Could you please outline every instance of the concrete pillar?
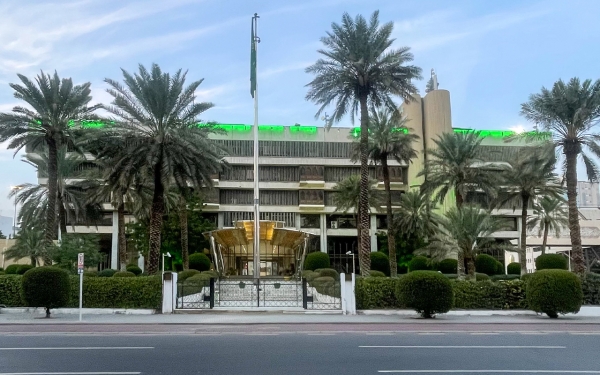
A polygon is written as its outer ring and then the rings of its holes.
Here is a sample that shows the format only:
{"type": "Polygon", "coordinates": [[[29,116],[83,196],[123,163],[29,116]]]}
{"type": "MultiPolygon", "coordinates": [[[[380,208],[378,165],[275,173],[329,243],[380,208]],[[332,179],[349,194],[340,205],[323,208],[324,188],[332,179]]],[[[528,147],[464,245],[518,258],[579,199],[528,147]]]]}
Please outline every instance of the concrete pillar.
{"type": "Polygon", "coordinates": [[[300,213],[296,213],[295,220],[295,228],[298,230],[302,229],[301,228],[301,220],[300,213]]]}
{"type": "Polygon", "coordinates": [[[326,214],[320,214],[320,251],[323,252],[327,253],[327,227],[326,218],[327,220],[326,214]]]}
{"type": "Polygon", "coordinates": [[[118,212],[114,209],[112,217],[112,227],[111,250],[111,260],[110,265],[111,269],[117,270],[119,269],[118,248],[118,212]]]}
{"type": "Polygon", "coordinates": [[[223,212],[219,212],[217,218],[217,223],[218,229],[220,229],[224,228],[224,214],[223,212]]]}
{"type": "Polygon", "coordinates": [[[376,237],[377,229],[377,224],[376,215],[371,215],[370,218],[370,225],[371,229],[370,230],[371,248],[371,252],[375,252],[378,251],[377,244],[377,235],[376,237]]]}
{"type": "Polygon", "coordinates": [[[145,270],[144,265],[145,261],[144,261],[145,259],[143,255],[141,254],[140,253],[138,260],[138,266],[142,271],[143,273],[145,270]]]}
{"type": "Polygon", "coordinates": [[[177,294],[177,273],[173,272],[166,272],[161,276],[163,277],[162,296],[162,308],[161,310],[162,314],[172,314],[177,306],[176,302],[177,294]]]}
{"type": "Polygon", "coordinates": [[[342,273],[340,275],[341,296],[342,302],[342,311],[344,315],[356,315],[355,285],[355,275],[353,272],[347,280],[346,274],[342,273]]]}
{"type": "Polygon", "coordinates": [[[424,150],[424,143],[425,141],[423,131],[423,115],[422,100],[419,95],[414,95],[415,100],[402,105],[403,116],[409,121],[405,124],[409,128],[410,133],[419,136],[419,140],[413,144],[414,149],[417,151],[418,155],[408,166],[408,174],[407,183],[409,188],[418,187],[423,183],[424,177],[417,177],[418,173],[423,169],[425,159],[424,150]]]}

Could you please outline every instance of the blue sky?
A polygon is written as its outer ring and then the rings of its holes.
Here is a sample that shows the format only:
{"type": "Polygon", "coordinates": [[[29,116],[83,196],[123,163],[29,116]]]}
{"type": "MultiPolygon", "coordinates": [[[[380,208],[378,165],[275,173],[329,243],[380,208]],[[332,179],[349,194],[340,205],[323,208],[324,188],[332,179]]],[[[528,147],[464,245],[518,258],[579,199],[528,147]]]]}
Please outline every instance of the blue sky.
{"type": "MultiPolygon", "coordinates": [[[[132,1],[121,0],[43,1],[3,0],[0,6],[0,111],[9,111],[16,103],[8,83],[17,81],[16,72],[31,76],[39,72],[57,70],[61,76],[70,76],[78,83],[91,82],[95,102],[110,102],[103,78],[121,79],[120,67],[132,72],[140,62],[146,65],[156,62],[165,70],[188,69],[188,80],[205,79],[198,92],[199,100],[215,102],[216,107],[206,113],[206,119],[227,123],[251,123],[253,119],[253,103],[249,93],[249,45],[250,19],[253,13],[259,12],[259,74],[260,122],[266,124],[323,124],[314,118],[317,107],[304,99],[307,90],[305,85],[311,78],[303,69],[316,60],[321,37],[329,30],[331,22],[339,22],[343,13],[368,15],[379,8],[381,20],[395,22],[395,47],[409,46],[427,79],[431,67],[436,70],[441,88],[451,91],[453,126],[483,129],[505,129],[528,125],[519,115],[520,104],[531,94],[561,78],[599,78],[600,44],[600,0],[497,1],[413,1],[383,0],[372,2],[361,0],[276,1],[220,0],[154,0],[132,1]]],[[[35,172],[0,144],[0,215],[12,216],[13,204],[5,197],[10,185],[36,181],[35,172]]],[[[426,83],[425,79],[417,84],[423,93],[426,83]]],[[[350,125],[349,119],[339,125],[350,125]]]]}

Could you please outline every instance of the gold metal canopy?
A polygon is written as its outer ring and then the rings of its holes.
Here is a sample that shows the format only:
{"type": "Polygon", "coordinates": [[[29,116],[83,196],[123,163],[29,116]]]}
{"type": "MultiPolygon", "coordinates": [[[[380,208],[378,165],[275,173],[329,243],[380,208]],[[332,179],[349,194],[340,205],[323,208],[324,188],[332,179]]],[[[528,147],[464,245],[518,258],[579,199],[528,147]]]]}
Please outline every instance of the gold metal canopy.
{"type": "MultiPolygon", "coordinates": [[[[296,230],[283,228],[285,222],[277,221],[264,221],[260,220],[260,240],[269,242],[274,246],[288,247],[292,248],[300,245],[305,238],[311,234],[296,230]]],[[[204,234],[206,238],[212,236],[217,243],[226,248],[234,246],[245,246],[250,247],[253,242],[254,234],[254,226],[252,220],[244,220],[242,221],[236,221],[233,228],[227,228],[215,230],[204,234]]]]}

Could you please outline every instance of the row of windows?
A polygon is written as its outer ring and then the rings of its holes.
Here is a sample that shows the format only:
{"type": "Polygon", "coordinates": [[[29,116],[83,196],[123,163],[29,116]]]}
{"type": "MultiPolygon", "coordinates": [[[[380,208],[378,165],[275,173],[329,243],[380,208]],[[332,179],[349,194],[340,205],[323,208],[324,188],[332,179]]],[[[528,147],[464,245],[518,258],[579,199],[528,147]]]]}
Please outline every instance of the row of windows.
{"type": "MultiPolygon", "coordinates": [[[[281,141],[259,141],[259,156],[290,157],[315,157],[338,158],[351,158],[354,146],[352,142],[329,142],[281,141]]],[[[214,140],[218,143],[225,147],[228,151],[228,155],[236,157],[248,157],[253,156],[253,141],[249,140],[214,140]]]]}
{"type": "MultiPolygon", "coordinates": [[[[295,227],[298,214],[300,218],[300,227],[307,229],[320,229],[320,214],[303,214],[291,213],[269,212],[260,212],[260,220],[284,221],[286,227],[295,227]]],[[[333,229],[352,229],[356,228],[356,219],[350,215],[326,215],[326,228],[333,229]]],[[[243,220],[253,220],[253,212],[224,212],[224,227],[233,226],[234,221],[243,220]]],[[[376,215],[376,229],[387,229],[387,223],[385,215],[376,215]]]]}
{"type": "MultiPolygon", "coordinates": [[[[288,206],[298,206],[299,204],[310,205],[318,205],[337,206],[336,191],[329,191],[311,189],[307,190],[262,190],[260,193],[260,205],[288,206]]],[[[219,203],[229,205],[251,205],[253,202],[253,190],[231,190],[223,189],[219,191],[219,203]]],[[[392,191],[392,203],[397,203],[401,200],[402,191],[392,191]]],[[[214,203],[209,200],[204,200],[209,203],[214,203]]]]}

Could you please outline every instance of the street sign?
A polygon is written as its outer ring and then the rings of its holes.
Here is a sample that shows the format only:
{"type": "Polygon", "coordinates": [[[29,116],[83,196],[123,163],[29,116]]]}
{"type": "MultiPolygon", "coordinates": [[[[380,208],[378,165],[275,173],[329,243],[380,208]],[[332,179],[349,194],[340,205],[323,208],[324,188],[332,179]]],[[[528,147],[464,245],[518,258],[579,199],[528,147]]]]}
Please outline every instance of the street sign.
{"type": "Polygon", "coordinates": [[[82,310],[83,284],[84,262],[84,253],[78,253],[78,273],[80,278],[79,295],[79,321],[82,321],[82,310]]]}
{"type": "Polygon", "coordinates": [[[78,274],[83,274],[84,268],[84,253],[79,253],[78,256],[78,267],[77,265],[78,270],[78,274]]]}

